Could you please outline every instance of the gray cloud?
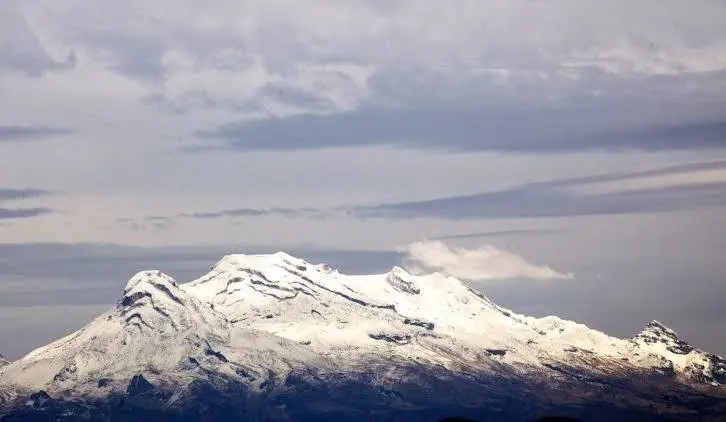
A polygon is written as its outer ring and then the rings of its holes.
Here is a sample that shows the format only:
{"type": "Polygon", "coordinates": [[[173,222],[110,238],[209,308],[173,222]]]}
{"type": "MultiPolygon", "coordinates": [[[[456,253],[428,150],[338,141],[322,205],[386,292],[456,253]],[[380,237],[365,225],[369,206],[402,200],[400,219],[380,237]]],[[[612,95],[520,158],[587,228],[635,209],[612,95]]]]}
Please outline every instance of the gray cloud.
{"type": "Polygon", "coordinates": [[[214,219],[226,217],[256,217],[276,215],[288,218],[323,216],[325,211],[314,208],[294,208],[272,207],[270,208],[241,208],[224,210],[212,212],[198,212],[181,214],[177,217],[199,219],[214,219]]]}
{"type": "Polygon", "coordinates": [[[140,219],[128,218],[116,218],[116,223],[135,230],[165,230],[171,228],[181,219],[204,220],[212,220],[225,218],[262,217],[277,216],[285,218],[325,218],[335,211],[315,208],[301,208],[271,207],[269,208],[238,208],[221,210],[217,211],[181,213],[173,216],[151,216],[140,219]]]}
{"type": "MultiPolygon", "coordinates": [[[[344,216],[362,218],[386,218],[397,219],[433,217],[454,220],[512,218],[535,218],[663,212],[697,208],[726,206],[726,180],[701,181],[672,186],[657,187],[648,186],[601,193],[582,193],[572,188],[585,188],[602,183],[623,183],[662,176],[685,176],[713,170],[726,171],[726,161],[711,161],[691,163],[641,171],[603,174],[583,177],[529,183],[502,190],[427,200],[327,208],[296,208],[280,207],[258,208],[238,208],[215,211],[182,213],[171,216],[152,216],[141,219],[119,218],[116,223],[137,230],[163,230],[172,227],[181,219],[206,220],[229,218],[251,218],[275,216],[286,218],[303,218],[320,219],[344,216]]],[[[559,233],[559,230],[537,230],[520,229],[445,236],[431,240],[459,239],[559,233]]]]}
{"type": "Polygon", "coordinates": [[[29,126],[15,125],[0,125],[0,143],[7,143],[16,142],[31,141],[53,136],[67,134],[71,132],[71,128],[61,127],[29,126]]]}
{"type": "Polygon", "coordinates": [[[115,219],[115,223],[134,230],[144,231],[147,230],[166,230],[174,227],[176,221],[174,217],[160,216],[150,216],[142,219],[136,219],[124,217],[115,219]]]}
{"type": "Polygon", "coordinates": [[[579,107],[573,103],[563,109],[551,108],[507,109],[507,105],[494,111],[491,105],[473,104],[443,104],[422,108],[364,108],[347,113],[322,115],[309,114],[280,119],[273,118],[245,123],[227,125],[197,133],[205,141],[190,148],[194,151],[213,150],[217,149],[237,151],[272,150],[297,150],[336,147],[387,145],[408,148],[434,149],[448,151],[490,151],[550,153],[593,150],[677,150],[726,148],[726,121],[715,115],[715,108],[694,116],[690,111],[676,109],[664,111],[662,117],[652,114],[652,105],[647,105],[648,111],[639,110],[630,104],[625,112],[615,107],[579,107]]]}
{"type": "Polygon", "coordinates": [[[711,170],[719,170],[726,169],[726,161],[706,161],[704,162],[698,162],[674,165],[665,167],[638,171],[603,174],[599,174],[590,176],[560,180],[533,183],[527,186],[558,187],[584,185],[590,183],[602,182],[623,181],[640,178],[654,176],[663,176],[683,174],[700,171],[711,170]]]}
{"type": "Polygon", "coordinates": [[[53,58],[44,47],[36,32],[21,9],[23,3],[13,0],[9,0],[0,3],[0,69],[9,69],[19,71],[31,76],[41,76],[45,71],[68,69],[74,67],[76,58],[74,53],[69,53],[65,60],[58,60],[53,58]]]}
{"type": "Polygon", "coordinates": [[[509,237],[516,236],[531,236],[556,234],[562,232],[562,230],[554,229],[512,229],[510,230],[502,230],[481,232],[445,235],[431,238],[431,240],[453,240],[487,238],[509,237]]]}
{"type": "Polygon", "coordinates": [[[21,219],[35,217],[47,214],[54,212],[54,210],[49,208],[20,208],[14,209],[4,208],[0,208],[0,220],[9,219],[21,219]]]}
{"type": "MultiPolygon", "coordinates": [[[[51,213],[56,211],[48,207],[14,208],[0,207],[0,220],[21,219],[35,217],[51,213]]],[[[4,188],[0,188],[0,202],[7,201],[17,201],[51,195],[53,192],[39,189],[23,188],[25,189],[4,188]]]]}
{"type": "Polygon", "coordinates": [[[22,189],[0,188],[0,201],[5,200],[17,200],[22,199],[33,198],[48,195],[52,192],[38,189],[32,189],[28,188],[22,189]]]}
{"type": "Polygon", "coordinates": [[[699,169],[714,169],[726,167],[724,162],[715,162],[678,166],[649,171],[624,174],[614,174],[527,184],[499,191],[418,201],[403,202],[357,207],[352,210],[353,215],[360,217],[396,218],[432,217],[449,219],[520,218],[561,217],[572,216],[641,213],[649,213],[719,206],[726,206],[726,182],[694,183],[681,186],[631,190],[598,194],[583,194],[562,188],[582,186],[598,182],[626,181],[649,176],[678,174],[699,169]]]}

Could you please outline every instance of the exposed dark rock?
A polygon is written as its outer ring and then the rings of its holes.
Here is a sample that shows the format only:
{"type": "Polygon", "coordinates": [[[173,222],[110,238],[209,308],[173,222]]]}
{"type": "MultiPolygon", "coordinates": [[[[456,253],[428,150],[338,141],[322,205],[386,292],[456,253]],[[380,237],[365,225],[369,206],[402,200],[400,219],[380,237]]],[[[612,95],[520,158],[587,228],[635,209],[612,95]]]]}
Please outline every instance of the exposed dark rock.
{"type": "Polygon", "coordinates": [[[407,334],[383,333],[370,333],[369,337],[376,340],[380,340],[384,341],[398,344],[402,345],[405,344],[409,344],[411,340],[411,336],[407,334]]]}
{"type": "Polygon", "coordinates": [[[684,355],[689,354],[695,348],[684,341],[680,340],[676,340],[673,344],[666,347],[667,350],[675,354],[679,354],[684,355]]]}
{"type": "Polygon", "coordinates": [[[52,403],[53,400],[47,392],[41,390],[37,392],[30,395],[30,403],[31,407],[38,409],[39,408],[43,408],[52,403]]]}
{"type": "Polygon", "coordinates": [[[431,322],[419,319],[411,318],[405,318],[403,322],[405,323],[403,324],[418,326],[424,328],[428,330],[433,330],[435,326],[435,324],[431,322]]]}
{"type": "Polygon", "coordinates": [[[147,297],[151,297],[151,294],[147,292],[137,292],[133,294],[125,296],[123,298],[121,302],[121,306],[126,307],[133,305],[134,303],[142,298],[147,297]]]}
{"type": "Polygon", "coordinates": [[[210,348],[206,348],[208,349],[205,349],[205,354],[209,356],[212,356],[218,359],[223,362],[227,363],[228,359],[220,352],[214,350],[210,348]]]}
{"type": "Polygon", "coordinates": [[[137,375],[133,376],[127,387],[126,392],[127,395],[132,396],[140,395],[152,390],[153,390],[154,386],[143,377],[142,373],[137,375]]]}
{"type": "Polygon", "coordinates": [[[58,373],[53,376],[53,382],[59,382],[66,381],[72,378],[78,369],[77,370],[75,362],[70,364],[62,369],[58,373]]]}
{"type": "Polygon", "coordinates": [[[726,384],[726,359],[719,356],[713,354],[709,354],[708,356],[710,363],[712,367],[712,371],[713,377],[715,381],[721,384],[726,384]]]}
{"type": "Polygon", "coordinates": [[[502,356],[506,355],[507,351],[506,349],[485,349],[485,352],[490,356],[502,356]]]}

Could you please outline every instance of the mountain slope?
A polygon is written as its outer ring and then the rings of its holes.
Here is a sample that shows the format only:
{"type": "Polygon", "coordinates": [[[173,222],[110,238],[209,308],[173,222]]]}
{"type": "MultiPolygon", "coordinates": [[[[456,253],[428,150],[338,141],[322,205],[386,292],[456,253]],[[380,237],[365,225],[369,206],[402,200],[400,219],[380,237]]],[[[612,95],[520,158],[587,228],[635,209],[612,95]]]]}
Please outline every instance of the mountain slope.
{"type": "Polygon", "coordinates": [[[450,411],[507,418],[502,420],[527,420],[549,410],[606,415],[636,415],[641,420],[651,415],[687,420],[693,411],[718,415],[726,381],[726,361],[686,344],[671,330],[654,320],[632,339],[618,339],[576,323],[554,317],[531,318],[500,307],[456,279],[439,274],[412,275],[400,268],[378,275],[343,275],[323,264],[316,266],[283,253],[268,255],[230,255],[222,258],[206,276],[182,285],[158,271],[144,271],[131,278],[117,304],[82,329],[0,369],[0,392],[5,391],[6,418],[21,417],[26,420],[55,411],[71,415],[99,412],[114,421],[119,409],[108,404],[114,400],[145,412],[182,412],[202,420],[215,412],[195,413],[203,402],[223,403],[218,410],[255,420],[297,420],[324,415],[351,420],[368,420],[372,411],[383,417],[445,416],[450,411]]]}

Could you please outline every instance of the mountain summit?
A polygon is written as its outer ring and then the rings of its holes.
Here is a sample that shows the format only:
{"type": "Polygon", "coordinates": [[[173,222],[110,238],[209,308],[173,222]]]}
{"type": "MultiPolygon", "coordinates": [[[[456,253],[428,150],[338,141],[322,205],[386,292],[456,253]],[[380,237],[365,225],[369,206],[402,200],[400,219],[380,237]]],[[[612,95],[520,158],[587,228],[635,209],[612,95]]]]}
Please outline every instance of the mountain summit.
{"type": "Polygon", "coordinates": [[[46,420],[49,415],[72,418],[84,414],[110,421],[166,417],[176,420],[205,420],[239,418],[246,420],[429,420],[453,415],[525,422],[554,411],[597,420],[670,420],[688,420],[721,414],[726,393],[726,360],[688,345],[657,320],[632,339],[619,339],[559,317],[532,318],[504,309],[459,280],[442,274],[413,275],[398,267],[385,274],[344,275],[324,264],[315,265],[281,252],[268,255],[225,255],[208,274],[182,285],[158,270],[142,271],[129,280],[116,305],[78,331],[1,368],[0,375],[0,420],[46,420]],[[42,405],[35,406],[32,396],[42,398],[42,405]]]}

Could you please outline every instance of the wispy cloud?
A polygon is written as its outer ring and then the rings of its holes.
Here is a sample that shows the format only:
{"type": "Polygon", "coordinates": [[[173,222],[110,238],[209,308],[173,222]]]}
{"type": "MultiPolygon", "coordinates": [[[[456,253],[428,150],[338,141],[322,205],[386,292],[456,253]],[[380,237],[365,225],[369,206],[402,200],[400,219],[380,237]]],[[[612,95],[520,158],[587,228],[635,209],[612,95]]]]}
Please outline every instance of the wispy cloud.
{"type": "Polygon", "coordinates": [[[204,219],[214,219],[228,217],[248,217],[279,216],[287,218],[314,217],[322,217],[326,214],[324,210],[313,208],[297,208],[272,207],[268,208],[243,208],[231,209],[209,212],[182,213],[177,217],[181,218],[204,219]]]}
{"type": "Polygon", "coordinates": [[[362,217],[399,218],[431,217],[457,220],[463,219],[559,217],[589,215],[647,213],[711,207],[726,206],[726,173],[719,172],[713,173],[722,177],[707,180],[688,178],[688,174],[701,173],[707,168],[712,170],[726,167],[723,162],[715,162],[672,167],[650,171],[614,174],[520,185],[504,190],[428,200],[381,204],[354,208],[353,214],[362,217]],[[601,188],[604,181],[611,184],[609,190],[603,193],[588,191],[588,187],[601,188]],[[684,183],[673,182],[672,175],[683,176],[684,183]],[[650,182],[644,185],[637,183],[647,178],[650,182]],[[667,179],[658,183],[658,177],[667,179]]]}
{"type": "Polygon", "coordinates": [[[536,108],[508,110],[506,105],[493,111],[491,105],[471,103],[457,105],[443,103],[429,108],[383,107],[358,109],[347,113],[318,115],[308,114],[282,119],[268,119],[232,124],[197,132],[203,142],[195,144],[193,151],[216,150],[238,151],[273,150],[295,150],[382,145],[448,151],[486,151],[550,153],[597,150],[671,150],[726,148],[726,122],[709,118],[723,107],[722,103],[702,112],[697,118],[689,110],[677,110],[658,116],[634,107],[625,114],[620,110],[623,106],[596,106],[595,110],[583,104],[571,104],[562,108],[545,110],[536,108]]]}
{"type": "Polygon", "coordinates": [[[416,272],[438,271],[464,280],[475,281],[523,278],[543,280],[562,279],[571,279],[573,275],[560,273],[547,266],[535,265],[529,263],[522,257],[509,251],[503,250],[491,245],[484,245],[474,249],[450,246],[440,241],[422,241],[410,244],[406,249],[406,264],[409,269],[416,272]]]}
{"type": "Polygon", "coordinates": [[[151,216],[141,219],[137,219],[125,217],[115,219],[115,223],[133,230],[166,230],[172,228],[175,223],[175,219],[171,217],[159,216],[151,216]]]}
{"type": "MultiPolygon", "coordinates": [[[[38,189],[26,188],[22,189],[10,188],[0,188],[0,202],[15,202],[50,195],[54,192],[38,189]]],[[[46,207],[34,207],[30,208],[22,207],[16,207],[12,208],[4,207],[0,207],[0,220],[22,219],[40,216],[54,212],[53,209],[46,207]]]]}
{"type": "Polygon", "coordinates": [[[513,229],[509,230],[500,230],[480,232],[457,234],[452,234],[430,238],[430,240],[437,240],[444,241],[448,240],[484,238],[499,237],[543,235],[548,235],[560,233],[563,231],[562,230],[556,229],[513,229]]]}
{"type": "Polygon", "coordinates": [[[67,134],[71,132],[71,128],[59,127],[29,126],[14,125],[0,125],[0,143],[20,142],[37,140],[54,136],[67,134]]]}
{"type": "Polygon", "coordinates": [[[20,208],[14,209],[4,208],[0,208],[0,220],[9,219],[22,219],[40,216],[54,212],[54,210],[49,208],[20,208]]]}
{"type": "Polygon", "coordinates": [[[268,208],[237,208],[214,211],[205,211],[180,213],[172,216],[150,216],[142,218],[133,218],[125,217],[116,219],[114,223],[136,230],[165,230],[171,228],[180,220],[210,220],[267,217],[274,216],[291,219],[298,218],[313,218],[317,219],[326,217],[332,215],[336,211],[314,208],[301,208],[272,207],[268,208]]]}
{"type": "MultiPolygon", "coordinates": [[[[326,207],[245,207],[206,211],[184,212],[166,216],[159,215],[140,218],[117,218],[116,223],[135,230],[165,230],[184,220],[198,221],[228,219],[241,220],[268,217],[278,217],[288,219],[367,218],[397,219],[420,218],[434,218],[454,220],[567,217],[574,216],[651,213],[726,206],[726,161],[692,163],[634,172],[608,173],[591,176],[521,184],[502,190],[416,201],[393,202],[370,205],[353,204],[348,206],[326,207]]],[[[439,237],[434,240],[552,234],[560,231],[550,229],[512,229],[496,231],[457,234],[439,237]]]]}
{"type": "Polygon", "coordinates": [[[51,194],[51,192],[49,191],[37,189],[32,189],[28,188],[22,189],[0,188],[0,201],[5,200],[16,200],[32,198],[43,196],[51,194]]]}

